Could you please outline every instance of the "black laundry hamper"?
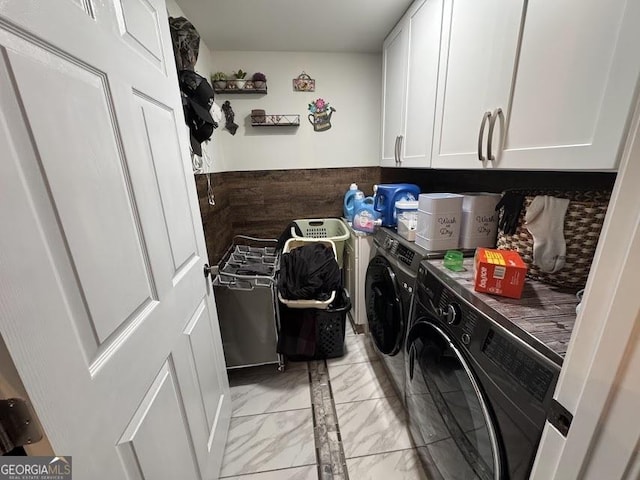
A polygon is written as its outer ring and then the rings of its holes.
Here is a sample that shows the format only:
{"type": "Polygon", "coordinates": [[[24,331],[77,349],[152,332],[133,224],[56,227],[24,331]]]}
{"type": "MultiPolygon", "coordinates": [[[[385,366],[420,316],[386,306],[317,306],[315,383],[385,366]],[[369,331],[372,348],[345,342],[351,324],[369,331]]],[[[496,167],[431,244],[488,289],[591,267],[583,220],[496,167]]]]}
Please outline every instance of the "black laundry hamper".
{"type": "Polygon", "coordinates": [[[337,292],[336,298],[326,309],[310,308],[291,308],[280,302],[278,306],[280,315],[280,333],[278,341],[278,353],[285,355],[289,360],[296,361],[318,360],[339,357],[344,355],[344,343],[346,323],[346,316],[351,307],[351,301],[344,287],[337,292]]]}

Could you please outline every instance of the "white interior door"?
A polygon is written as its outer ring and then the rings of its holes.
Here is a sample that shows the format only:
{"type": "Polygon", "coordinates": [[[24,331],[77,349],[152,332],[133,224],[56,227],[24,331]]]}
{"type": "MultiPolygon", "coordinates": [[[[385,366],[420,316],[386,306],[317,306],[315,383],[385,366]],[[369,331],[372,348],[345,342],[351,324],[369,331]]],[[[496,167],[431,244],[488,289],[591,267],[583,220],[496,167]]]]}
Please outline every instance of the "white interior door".
{"type": "Polygon", "coordinates": [[[73,456],[75,479],[217,479],[230,417],[230,400],[212,288],[203,275],[206,251],[190,163],[164,2],[160,0],[62,0],[55,2],[32,0],[8,0],[0,5],[0,226],[0,330],[56,454],[73,456]]]}

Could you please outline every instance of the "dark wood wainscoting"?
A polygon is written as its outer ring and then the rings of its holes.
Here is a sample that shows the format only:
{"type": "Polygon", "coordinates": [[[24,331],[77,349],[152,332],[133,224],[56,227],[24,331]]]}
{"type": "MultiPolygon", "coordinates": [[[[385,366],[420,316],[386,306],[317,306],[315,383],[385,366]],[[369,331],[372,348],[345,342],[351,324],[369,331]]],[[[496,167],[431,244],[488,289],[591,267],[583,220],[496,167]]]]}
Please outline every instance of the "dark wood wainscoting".
{"type": "Polygon", "coordinates": [[[358,167],[352,168],[281,170],[213,173],[211,179],[216,204],[212,207],[207,200],[207,175],[195,175],[209,259],[214,264],[219,261],[231,243],[234,235],[241,234],[264,238],[277,238],[292,220],[306,218],[329,218],[342,216],[342,205],[344,194],[354,181],[366,195],[373,195],[373,185],[380,182],[380,167],[358,167]]]}
{"type": "Polygon", "coordinates": [[[353,181],[368,195],[373,195],[373,185],[381,183],[414,183],[420,186],[422,192],[501,191],[510,188],[610,189],[615,181],[616,173],[447,170],[363,167],[351,168],[280,170],[213,173],[211,178],[215,199],[214,207],[207,203],[207,175],[195,175],[209,259],[215,265],[222,257],[231,243],[234,235],[241,234],[264,238],[277,238],[292,220],[304,218],[328,218],[341,216],[343,196],[353,181]]]}

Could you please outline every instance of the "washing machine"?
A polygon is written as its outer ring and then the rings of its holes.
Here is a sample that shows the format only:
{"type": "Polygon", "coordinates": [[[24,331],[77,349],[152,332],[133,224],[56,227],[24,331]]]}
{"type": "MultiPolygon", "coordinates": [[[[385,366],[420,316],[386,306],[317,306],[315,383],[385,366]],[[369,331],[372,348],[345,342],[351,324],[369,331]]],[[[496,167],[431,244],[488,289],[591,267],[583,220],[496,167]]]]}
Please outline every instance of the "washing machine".
{"type": "Polygon", "coordinates": [[[456,478],[488,480],[528,480],[561,367],[553,358],[518,334],[508,323],[495,317],[485,305],[467,298],[450,281],[438,276],[437,270],[424,261],[419,268],[406,342],[406,404],[411,434],[416,445],[426,447],[421,449],[423,465],[429,478],[456,478]]]}
{"type": "Polygon", "coordinates": [[[404,342],[410,313],[411,301],[420,261],[427,255],[427,251],[402,237],[393,230],[385,227],[377,229],[374,238],[374,255],[368,264],[365,280],[365,302],[369,334],[378,353],[400,398],[404,403],[405,393],[404,342]]]}

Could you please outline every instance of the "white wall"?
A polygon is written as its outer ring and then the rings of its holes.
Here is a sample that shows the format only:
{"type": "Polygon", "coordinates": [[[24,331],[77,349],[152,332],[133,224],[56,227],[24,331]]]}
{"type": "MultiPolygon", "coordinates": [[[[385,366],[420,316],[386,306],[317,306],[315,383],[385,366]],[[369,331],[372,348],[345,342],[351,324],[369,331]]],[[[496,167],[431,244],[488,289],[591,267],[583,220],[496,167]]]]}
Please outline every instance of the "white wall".
{"type": "Polygon", "coordinates": [[[214,133],[214,149],[213,172],[232,171],[369,166],[378,166],[379,158],[382,78],[381,54],[282,52],[213,51],[212,52],[212,69],[230,74],[239,69],[249,72],[247,79],[257,70],[267,75],[268,95],[217,94],[215,100],[221,107],[225,100],[230,100],[239,127],[234,137],[224,127],[224,122],[214,133]],[[315,132],[308,120],[308,104],[321,96],[336,109],[331,121],[332,128],[323,132],[315,132]],[[300,127],[251,127],[250,115],[251,109],[264,109],[267,114],[300,114],[300,127]],[[316,80],[316,92],[293,92],[292,82],[303,70],[316,80]]]}
{"type": "MultiPolygon", "coordinates": [[[[202,39],[200,41],[198,58],[195,67],[195,72],[205,77],[210,83],[210,79],[213,72],[211,50],[202,39]]],[[[184,13],[178,4],[173,0],[166,0],[166,6],[169,17],[184,17],[189,19],[184,13]]],[[[203,145],[203,152],[205,160],[213,158],[213,146],[212,142],[209,142],[203,145]]],[[[211,167],[206,165],[203,171],[209,171],[211,167]]],[[[187,129],[186,124],[183,128],[187,129]]]]}

